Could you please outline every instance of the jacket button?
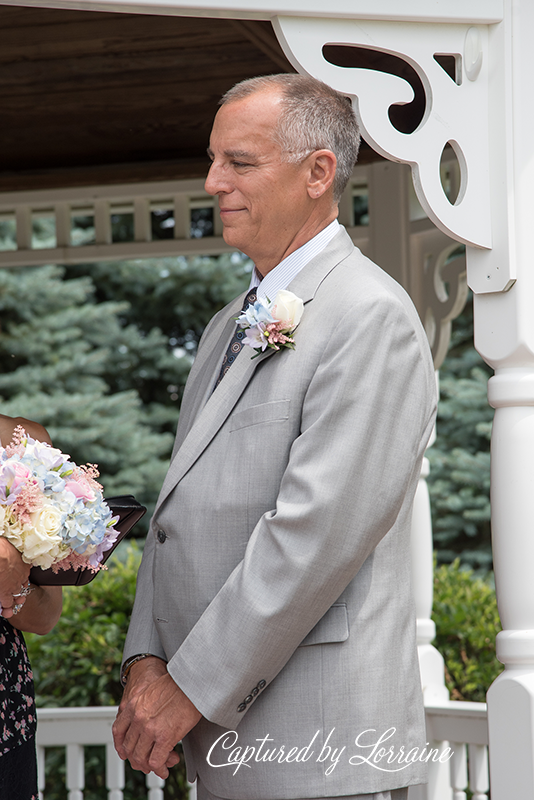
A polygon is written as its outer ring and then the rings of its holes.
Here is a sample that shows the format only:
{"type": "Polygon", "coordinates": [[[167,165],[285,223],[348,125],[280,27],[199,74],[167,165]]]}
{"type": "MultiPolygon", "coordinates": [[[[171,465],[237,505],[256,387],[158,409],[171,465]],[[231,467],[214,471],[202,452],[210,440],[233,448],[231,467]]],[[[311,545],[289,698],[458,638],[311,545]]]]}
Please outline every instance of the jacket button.
{"type": "Polygon", "coordinates": [[[262,689],[266,686],[266,681],[262,679],[258,684],[258,688],[261,690],[262,689]]]}
{"type": "Polygon", "coordinates": [[[237,708],[237,710],[239,713],[243,712],[246,708],[246,707],[245,703],[241,703],[237,708]]]}
{"type": "Polygon", "coordinates": [[[251,703],[253,699],[252,695],[248,695],[245,699],[245,704],[249,704],[251,703]]]}
{"type": "Polygon", "coordinates": [[[165,531],[161,529],[157,531],[157,535],[158,541],[162,544],[166,541],[167,537],[167,535],[165,531]]]}

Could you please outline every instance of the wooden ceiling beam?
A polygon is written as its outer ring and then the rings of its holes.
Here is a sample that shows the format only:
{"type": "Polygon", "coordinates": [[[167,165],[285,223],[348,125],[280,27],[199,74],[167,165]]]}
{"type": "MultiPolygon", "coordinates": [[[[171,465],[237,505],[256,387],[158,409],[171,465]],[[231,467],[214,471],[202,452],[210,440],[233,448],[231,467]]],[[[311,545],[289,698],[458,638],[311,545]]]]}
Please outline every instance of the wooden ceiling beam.
{"type": "Polygon", "coordinates": [[[238,81],[260,74],[292,71],[269,22],[91,12],[0,5],[0,105],[2,116],[0,131],[0,190],[10,190],[202,177],[209,167],[205,152],[219,97],[238,81]]]}
{"type": "Polygon", "coordinates": [[[89,91],[105,91],[108,95],[118,88],[132,89],[144,86],[157,90],[158,87],[175,86],[183,87],[184,91],[190,86],[213,81],[215,75],[242,74],[243,57],[255,61],[260,69],[272,67],[273,61],[258,54],[257,49],[247,42],[236,47],[222,50],[213,49],[209,61],[203,56],[184,52],[179,49],[161,51],[149,59],[139,55],[117,57],[111,64],[109,58],[99,56],[68,60],[68,70],[65,60],[41,61],[3,65],[0,70],[0,97],[28,95],[42,96],[49,105],[51,98],[70,92],[74,94],[89,91]]]}
{"type": "Polygon", "coordinates": [[[282,72],[295,72],[290,63],[282,52],[270,23],[254,22],[246,20],[232,20],[232,24],[239,32],[243,34],[276,64],[280,68],[282,72]]]}
{"type": "Polygon", "coordinates": [[[179,180],[206,177],[210,161],[206,158],[197,160],[191,159],[179,161],[178,160],[105,164],[65,169],[41,170],[29,170],[18,172],[0,172],[0,192],[17,191],[29,191],[41,189],[66,188],[81,186],[108,185],[145,182],[150,181],[179,180]]]}
{"type": "Polygon", "coordinates": [[[185,17],[146,16],[89,12],[76,12],[83,18],[78,21],[63,22],[60,17],[55,24],[11,27],[4,20],[2,11],[6,7],[0,6],[0,62],[7,62],[21,58],[35,60],[80,57],[99,53],[112,56],[123,53],[156,51],[174,46],[184,47],[188,49],[208,48],[213,44],[218,46],[235,45],[237,38],[232,20],[218,20],[215,26],[212,21],[185,17]]]}

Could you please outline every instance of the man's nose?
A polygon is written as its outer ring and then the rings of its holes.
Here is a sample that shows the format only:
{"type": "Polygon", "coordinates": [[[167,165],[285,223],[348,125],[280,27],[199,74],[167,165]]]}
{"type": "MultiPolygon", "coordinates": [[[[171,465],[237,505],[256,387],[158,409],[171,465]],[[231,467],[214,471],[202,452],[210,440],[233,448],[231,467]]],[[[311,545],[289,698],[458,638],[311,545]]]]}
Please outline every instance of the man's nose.
{"type": "Polygon", "coordinates": [[[216,164],[216,162],[212,162],[205,181],[205,189],[209,194],[214,195],[221,194],[229,191],[228,186],[228,182],[224,175],[224,171],[220,165],[216,164]]]}

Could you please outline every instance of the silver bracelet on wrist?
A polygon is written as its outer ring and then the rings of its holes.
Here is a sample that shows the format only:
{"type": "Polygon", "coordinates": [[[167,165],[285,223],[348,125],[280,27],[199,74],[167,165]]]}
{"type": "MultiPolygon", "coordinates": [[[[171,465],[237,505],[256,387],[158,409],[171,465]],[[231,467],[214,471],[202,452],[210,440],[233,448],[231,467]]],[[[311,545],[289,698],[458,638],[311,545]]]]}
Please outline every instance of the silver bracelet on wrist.
{"type": "Polygon", "coordinates": [[[128,674],[132,666],[136,663],[148,657],[153,657],[153,654],[149,653],[143,653],[132,656],[125,661],[122,667],[121,672],[120,681],[122,686],[125,688],[128,674]]]}

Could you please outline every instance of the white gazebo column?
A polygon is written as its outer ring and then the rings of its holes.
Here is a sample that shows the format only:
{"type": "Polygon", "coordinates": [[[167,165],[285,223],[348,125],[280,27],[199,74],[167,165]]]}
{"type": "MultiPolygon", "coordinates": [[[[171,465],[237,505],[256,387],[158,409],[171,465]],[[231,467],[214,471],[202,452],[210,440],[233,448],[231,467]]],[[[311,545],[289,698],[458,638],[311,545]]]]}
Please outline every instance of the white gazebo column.
{"type": "MultiPolygon", "coordinates": [[[[436,626],[431,618],[433,594],[433,561],[432,530],[429,495],[426,479],[429,473],[428,459],[424,458],[414,502],[411,537],[412,565],[412,574],[417,622],[417,642],[423,692],[425,703],[446,702],[449,698],[444,677],[444,660],[439,651],[431,644],[436,634],[436,626]]],[[[431,762],[429,766],[428,784],[410,788],[409,800],[452,800],[452,794],[449,778],[449,765],[445,763],[431,762]]],[[[442,742],[432,742],[432,747],[440,747],[442,742]]],[[[435,438],[433,435],[430,446],[435,438]]]]}
{"type": "Polygon", "coordinates": [[[429,473],[428,459],[424,458],[420,478],[414,502],[412,525],[411,547],[412,551],[412,570],[417,622],[417,640],[423,690],[426,702],[442,702],[448,700],[449,694],[444,682],[444,659],[432,644],[436,634],[436,626],[431,618],[433,594],[433,555],[430,504],[426,479],[429,473]]]}
{"type": "Polygon", "coordinates": [[[493,366],[496,373],[489,383],[489,400],[495,411],[492,441],[492,535],[498,606],[503,628],[497,637],[497,657],[506,667],[488,691],[491,785],[491,800],[508,800],[512,798],[534,798],[534,253],[532,236],[534,216],[534,136],[532,33],[534,29],[534,4],[529,0],[509,0],[505,24],[494,35],[503,37],[505,89],[511,87],[505,96],[510,106],[497,109],[506,119],[502,162],[507,166],[499,190],[509,198],[508,213],[502,222],[508,226],[510,260],[518,279],[508,292],[475,296],[475,344],[487,362],[493,366]]]}

